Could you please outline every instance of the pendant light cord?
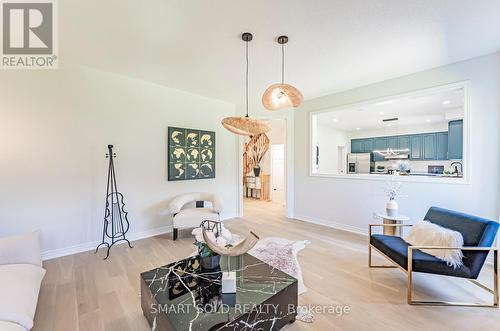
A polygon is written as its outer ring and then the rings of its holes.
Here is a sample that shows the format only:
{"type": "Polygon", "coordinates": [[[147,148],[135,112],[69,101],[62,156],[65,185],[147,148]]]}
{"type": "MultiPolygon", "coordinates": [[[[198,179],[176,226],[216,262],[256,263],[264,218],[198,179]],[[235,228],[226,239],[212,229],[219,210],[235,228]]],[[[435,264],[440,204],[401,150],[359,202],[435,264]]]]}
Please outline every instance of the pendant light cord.
{"type": "Polygon", "coordinates": [[[248,48],[248,41],[246,41],[246,80],[245,84],[246,94],[246,117],[249,117],[249,94],[248,89],[249,91],[248,85],[249,67],[248,48]]]}
{"type": "Polygon", "coordinates": [[[282,66],[281,70],[282,68],[281,77],[281,84],[284,84],[284,44],[281,44],[282,48],[282,66]]]}

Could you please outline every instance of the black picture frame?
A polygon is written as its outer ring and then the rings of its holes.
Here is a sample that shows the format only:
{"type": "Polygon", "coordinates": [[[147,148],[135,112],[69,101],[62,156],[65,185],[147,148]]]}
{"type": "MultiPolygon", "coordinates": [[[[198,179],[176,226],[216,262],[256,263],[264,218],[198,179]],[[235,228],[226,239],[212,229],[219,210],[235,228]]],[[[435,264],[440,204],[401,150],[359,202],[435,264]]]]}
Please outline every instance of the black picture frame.
{"type": "Polygon", "coordinates": [[[206,130],[194,129],[175,127],[168,127],[168,135],[167,152],[168,158],[167,163],[168,171],[168,181],[176,181],[202,179],[210,179],[216,177],[216,151],[215,153],[216,139],[215,132],[206,130]]]}

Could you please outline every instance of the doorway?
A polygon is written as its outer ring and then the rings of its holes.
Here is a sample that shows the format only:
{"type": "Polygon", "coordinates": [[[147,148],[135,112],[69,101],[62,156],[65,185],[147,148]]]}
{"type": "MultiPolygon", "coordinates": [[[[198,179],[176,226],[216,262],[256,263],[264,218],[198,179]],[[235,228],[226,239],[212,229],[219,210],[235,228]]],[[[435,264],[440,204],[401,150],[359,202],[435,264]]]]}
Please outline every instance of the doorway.
{"type": "Polygon", "coordinates": [[[287,199],[287,144],[286,139],[287,123],[284,118],[266,120],[271,128],[271,132],[251,137],[244,137],[242,144],[242,194],[242,217],[248,217],[262,215],[262,212],[285,217],[287,213],[286,211],[287,199]]]}

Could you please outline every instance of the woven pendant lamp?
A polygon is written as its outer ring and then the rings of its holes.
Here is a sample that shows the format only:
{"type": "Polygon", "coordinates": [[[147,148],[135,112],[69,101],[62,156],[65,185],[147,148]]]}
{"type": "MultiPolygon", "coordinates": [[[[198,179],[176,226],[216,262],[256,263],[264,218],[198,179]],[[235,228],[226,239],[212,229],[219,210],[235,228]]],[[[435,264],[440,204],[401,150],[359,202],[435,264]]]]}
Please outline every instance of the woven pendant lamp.
{"type": "Polygon", "coordinates": [[[288,41],[288,36],[280,36],[277,40],[278,44],[280,44],[282,49],[282,60],[281,83],[277,83],[272,85],[267,88],[262,97],[262,102],[264,107],[268,110],[273,111],[285,108],[294,107],[294,108],[299,107],[303,100],[303,95],[298,89],[293,86],[289,84],[284,84],[284,46],[288,41]]]}
{"type": "Polygon", "coordinates": [[[245,116],[246,117],[228,117],[223,119],[221,123],[228,130],[236,134],[240,135],[251,136],[267,132],[269,132],[271,129],[268,124],[262,121],[253,119],[245,116]]]}
{"type": "Polygon", "coordinates": [[[251,136],[267,132],[271,130],[270,126],[266,122],[259,120],[253,119],[249,117],[248,104],[248,72],[249,74],[248,65],[248,44],[253,38],[251,33],[246,32],[242,34],[242,39],[246,44],[246,110],[246,117],[227,117],[222,120],[221,123],[226,129],[235,134],[247,136],[251,136]]]}

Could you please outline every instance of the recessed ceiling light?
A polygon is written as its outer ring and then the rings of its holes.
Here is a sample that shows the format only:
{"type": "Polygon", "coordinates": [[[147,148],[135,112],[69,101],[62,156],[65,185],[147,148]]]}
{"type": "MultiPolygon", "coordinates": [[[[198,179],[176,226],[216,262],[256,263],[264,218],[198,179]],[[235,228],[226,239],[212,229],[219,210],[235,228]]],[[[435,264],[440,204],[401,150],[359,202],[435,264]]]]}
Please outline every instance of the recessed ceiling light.
{"type": "Polygon", "coordinates": [[[429,119],[427,119],[426,122],[429,123],[432,121],[429,119]]]}
{"type": "Polygon", "coordinates": [[[332,121],[336,123],[337,122],[339,121],[335,118],[333,118],[332,121]]]}
{"type": "Polygon", "coordinates": [[[450,100],[446,100],[441,103],[444,105],[448,105],[452,102],[450,100]]]}
{"type": "Polygon", "coordinates": [[[386,125],[389,127],[391,127],[393,125],[390,123],[386,125]]]}
{"type": "Polygon", "coordinates": [[[359,127],[355,129],[358,131],[361,129],[359,127]]]}
{"type": "Polygon", "coordinates": [[[384,115],[385,114],[382,110],[381,112],[380,110],[379,115],[384,115]]]}

